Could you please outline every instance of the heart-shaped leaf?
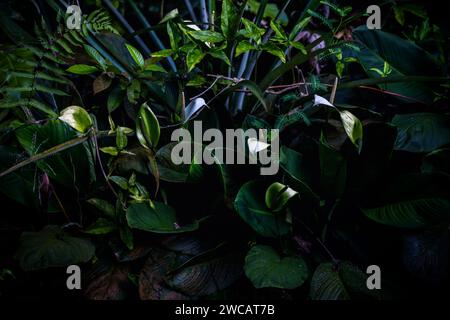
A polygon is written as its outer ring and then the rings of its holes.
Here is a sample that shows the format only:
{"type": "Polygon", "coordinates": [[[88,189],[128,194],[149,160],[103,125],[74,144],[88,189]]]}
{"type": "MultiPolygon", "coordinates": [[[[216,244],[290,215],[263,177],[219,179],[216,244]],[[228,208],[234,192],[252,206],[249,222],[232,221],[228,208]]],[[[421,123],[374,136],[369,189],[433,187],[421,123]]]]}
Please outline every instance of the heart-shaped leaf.
{"type": "Polygon", "coordinates": [[[45,269],[51,267],[58,267],[87,262],[92,258],[95,252],[95,246],[87,239],[74,237],[69,235],[57,226],[52,225],[48,225],[38,232],[25,232],[21,234],[19,248],[16,256],[19,260],[21,268],[26,271],[45,269]]]}
{"type": "Polygon", "coordinates": [[[286,289],[293,289],[302,285],[309,276],[309,272],[306,263],[302,258],[298,256],[280,257],[276,251],[272,247],[263,245],[256,245],[249,251],[246,257],[244,269],[247,276],[256,288],[272,287],[286,289]]]}
{"type": "Polygon", "coordinates": [[[92,127],[92,120],[89,115],[87,111],[81,107],[77,106],[70,106],[61,111],[59,119],[64,122],[76,130],[84,134],[88,129],[92,127]]]}
{"type": "Polygon", "coordinates": [[[129,206],[126,215],[129,227],[141,230],[158,233],[179,233],[196,230],[198,227],[198,223],[193,224],[181,227],[177,224],[175,210],[171,207],[160,202],[153,202],[153,207],[148,203],[135,203],[129,206]]]}

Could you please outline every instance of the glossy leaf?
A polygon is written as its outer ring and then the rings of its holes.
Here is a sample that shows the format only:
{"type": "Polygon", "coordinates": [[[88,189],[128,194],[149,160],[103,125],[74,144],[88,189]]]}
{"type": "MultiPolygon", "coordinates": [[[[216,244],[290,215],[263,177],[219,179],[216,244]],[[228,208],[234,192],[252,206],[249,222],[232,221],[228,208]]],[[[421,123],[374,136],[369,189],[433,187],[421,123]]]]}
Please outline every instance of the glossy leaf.
{"type": "Polygon", "coordinates": [[[144,58],[140,52],[135,48],[132,46],[128,44],[126,44],[126,48],[127,48],[134,61],[137,65],[138,67],[142,69],[144,66],[144,58]]]}
{"type": "MultiPolygon", "coordinates": [[[[438,76],[442,74],[442,69],[430,55],[411,41],[404,40],[397,36],[380,30],[368,30],[365,26],[354,29],[353,34],[356,41],[360,43],[361,50],[356,54],[360,62],[370,77],[375,78],[381,77],[378,73],[370,70],[372,68],[383,70],[386,61],[392,68],[391,76],[412,76],[416,75],[433,76],[438,76]]],[[[425,85],[415,82],[406,82],[382,85],[384,89],[413,98],[428,104],[432,102],[432,91],[425,85]]]]}
{"type": "Polygon", "coordinates": [[[289,200],[298,195],[298,192],[292,189],[287,186],[277,182],[275,182],[269,186],[266,192],[265,198],[265,202],[268,208],[276,212],[282,210],[287,204],[289,200]]]}
{"type": "Polygon", "coordinates": [[[101,235],[110,233],[117,230],[117,228],[116,224],[111,221],[104,218],[99,218],[99,219],[83,231],[86,233],[96,235],[101,235]]]}
{"type": "Polygon", "coordinates": [[[153,148],[157,146],[159,140],[160,132],[160,128],[159,123],[155,115],[148,105],[145,103],[140,106],[138,115],[136,133],[139,141],[142,146],[146,148],[153,148]]]}
{"type": "Polygon", "coordinates": [[[61,111],[59,118],[62,121],[66,123],[73,128],[79,132],[84,133],[92,127],[92,120],[86,110],[78,106],[70,106],[61,111]]]}
{"type": "Polygon", "coordinates": [[[151,206],[149,203],[135,203],[128,207],[126,216],[127,218],[128,224],[131,228],[158,233],[179,233],[196,230],[198,227],[197,223],[181,227],[178,225],[174,209],[160,202],[153,202],[151,206]]]}
{"type": "Polygon", "coordinates": [[[74,65],[68,68],[67,71],[74,74],[85,75],[91,74],[99,70],[94,66],[87,65],[83,64],[76,64],[78,65],[74,65]]]}
{"type": "Polygon", "coordinates": [[[300,286],[305,282],[309,275],[308,267],[303,259],[299,256],[294,256],[280,257],[278,253],[271,247],[264,245],[256,245],[251,248],[246,257],[244,269],[247,276],[256,288],[260,288],[271,287],[285,289],[294,289],[300,286]]]}

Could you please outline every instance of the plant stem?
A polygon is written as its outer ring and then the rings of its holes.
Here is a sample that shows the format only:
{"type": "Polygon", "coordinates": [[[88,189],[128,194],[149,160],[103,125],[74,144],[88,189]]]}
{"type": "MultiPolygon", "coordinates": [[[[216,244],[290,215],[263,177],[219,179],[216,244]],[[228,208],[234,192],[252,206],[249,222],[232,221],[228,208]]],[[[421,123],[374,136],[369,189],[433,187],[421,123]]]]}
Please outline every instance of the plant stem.
{"type": "Polygon", "coordinates": [[[338,84],[338,77],[336,77],[334,83],[333,87],[332,88],[330,99],[331,104],[334,104],[335,96],[336,96],[336,92],[338,84]]]}
{"type": "Polygon", "coordinates": [[[214,0],[208,0],[208,9],[209,19],[211,27],[211,30],[214,31],[215,16],[216,12],[216,1],[214,0]]]}

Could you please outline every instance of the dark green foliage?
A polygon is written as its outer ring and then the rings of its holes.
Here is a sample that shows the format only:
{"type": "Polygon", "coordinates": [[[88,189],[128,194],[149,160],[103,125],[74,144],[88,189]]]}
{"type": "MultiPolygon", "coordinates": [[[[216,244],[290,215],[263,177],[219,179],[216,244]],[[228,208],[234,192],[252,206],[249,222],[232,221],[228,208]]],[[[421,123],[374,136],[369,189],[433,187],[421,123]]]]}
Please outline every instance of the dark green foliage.
{"type": "Polygon", "coordinates": [[[365,23],[367,3],[343,1],[207,1],[206,11],[200,8],[203,1],[185,1],[183,5],[165,1],[85,1],[80,29],[68,29],[63,1],[33,1],[33,6],[14,2],[0,6],[0,198],[2,202],[0,236],[6,240],[0,248],[0,296],[12,293],[2,287],[5,280],[18,287],[14,295],[29,291],[27,279],[38,279],[39,289],[52,290],[52,281],[66,282],[64,276],[50,281],[45,275],[61,272],[71,263],[83,266],[83,289],[79,294],[90,299],[174,299],[275,298],[325,300],[346,299],[427,298],[449,288],[450,156],[448,29],[434,14],[432,5],[422,5],[417,1],[383,1],[382,30],[368,30],[365,23]],[[195,137],[197,120],[206,129],[268,130],[267,142],[279,141],[279,152],[257,140],[243,139],[245,161],[268,147],[280,169],[273,175],[261,175],[262,164],[232,164],[220,159],[220,152],[242,155],[238,149],[215,148],[208,165],[201,156],[210,149],[207,141],[186,142],[191,149],[190,164],[177,164],[171,155],[178,145],[172,138],[174,130],[183,128],[195,137]],[[368,290],[366,267],[374,264],[382,267],[382,290],[368,290]]]}

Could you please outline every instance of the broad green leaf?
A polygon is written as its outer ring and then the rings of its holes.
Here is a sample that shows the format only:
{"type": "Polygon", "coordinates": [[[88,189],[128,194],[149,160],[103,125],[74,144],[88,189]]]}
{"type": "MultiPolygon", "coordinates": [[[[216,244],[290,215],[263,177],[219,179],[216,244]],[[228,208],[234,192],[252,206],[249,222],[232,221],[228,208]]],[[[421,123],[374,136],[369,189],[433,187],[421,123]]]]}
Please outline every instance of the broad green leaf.
{"type": "Polygon", "coordinates": [[[255,50],[256,48],[255,46],[248,41],[246,40],[242,40],[244,41],[240,41],[237,46],[235,52],[235,57],[237,57],[244,53],[249,51],[251,50],[255,50]]]}
{"type": "Polygon", "coordinates": [[[264,245],[254,245],[246,256],[244,269],[246,275],[251,281],[256,288],[264,288],[269,287],[285,289],[294,289],[300,286],[305,282],[309,275],[308,267],[303,259],[299,256],[294,256],[280,257],[279,255],[272,247],[264,245]]]}
{"type": "Polygon", "coordinates": [[[398,114],[393,118],[391,123],[397,127],[398,131],[397,139],[395,143],[395,149],[399,150],[419,153],[432,151],[450,143],[450,117],[444,114],[426,113],[417,113],[413,114],[398,114]]]}
{"type": "Polygon", "coordinates": [[[258,27],[256,24],[245,18],[241,18],[243,19],[241,20],[245,27],[245,30],[241,30],[242,35],[248,38],[253,40],[258,44],[260,44],[262,36],[265,34],[265,29],[258,27]]]}
{"type": "Polygon", "coordinates": [[[311,299],[316,300],[350,300],[352,293],[358,294],[373,295],[367,288],[366,281],[368,276],[365,274],[354,265],[348,262],[344,261],[336,264],[330,263],[323,263],[318,266],[313,275],[311,280],[310,295],[311,299]]]}
{"type": "Polygon", "coordinates": [[[87,200],[87,202],[96,208],[107,216],[107,217],[114,218],[115,214],[115,210],[114,206],[107,201],[102,199],[94,198],[90,198],[92,199],[87,200]]]}
{"type": "Polygon", "coordinates": [[[287,41],[288,39],[286,34],[280,25],[281,24],[279,24],[273,20],[270,21],[270,26],[275,33],[278,38],[282,39],[287,41]]]}
{"type": "Polygon", "coordinates": [[[174,9],[172,10],[166,14],[163,18],[159,23],[159,24],[163,24],[163,23],[173,19],[178,16],[179,16],[179,12],[178,9],[174,9]]]}
{"type": "Polygon", "coordinates": [[[188,65],[188,70],[189,72],[193,70],[196,65],[201,62],[205,55],[205,54],[200,48],[196,47],[195,48],[188,52],[186,59],[187,67],[188,65]]]}
{"type": "Polygon", "coordinates": [[[281,131],[285,128],[294,123],[299,122],[303,122],[308,126],[312,125],[310,120],[306,114],[302,109],[297,108],[297,109],[283,115],[280,115],[276,120],[275,124],[275,128],[281,131]]]}
{"type": "Polygon", "coordinates": [[[162,50],[155,52],[154,52],[150,55],[155,58],[165,58],[170,56],[175,52],[171,49],[166,49],[162,50]]]}
{"type": "MultiPolygon", "coordinates": [[[[179,142],[171,142],[171,143],[165,145],[158,150],[156,154],[157,167],[161,180],[171,182],[184,182],[191,181],[193,174],[200,177],[202,169],[202,166],[196,162],[195,157],[195,153],[193,152],[194,156],[190,159],[190,164],[183,164],[177,165],[173,163],[171,154],[175,146],[179,145],[179,142]]],[[[180,147],[183,143],[193,151],[193,145],[188,142],[180,142],[180,147]]]]}
{"type": "Polygon", "coordinates": [[[193,224],[181,227],[177,223],[175,211],[172,207],[160,202],[153,202],[152,206],[148,203],[135,203],[129,206],[127,210],[126,216],[128,224],[131,228],[157,233],[179,233],[193,231],[198,228],[198,223],[193,224]]]}
{"type": "Polygon", "coordinates": [[[123,127],[118,127],[116,130],[116,145],[119,150],[120,150],[124,149],[127,145],[128,141],[125,131],[123,127]]]}
{"type": "Polygon", "coordinates": [[[383,189],[373,195],[376,201],[363,204],[362,212],[369,218],[379,223],[400,228],[421,228],[450,222],[450,203],[449,199],[450,191],[449,187],[450,183],[450,179],[448,175],[437,173],[423,173],[419,174],[410,174],[397,177],[385,184],[383,189]]]}
{"type": "Polygon", "coordinates": [[[234,204],[236,210],[243,220],[253,228],[258,233],[263,236],[276,238],[289,232],[290,228],[289,224],[284,220],[282,215],[274,215],[266,205],[265,202],[265,194],[267,186],[265,184],[258,181],[250,181],[242,186],[237,195],[234,204]]]}
{"type": "Polygon", "coordinates": [[[203,42],[207,42],[214,43],[224,41],[225,39],[221,33],[216,32],[208,30],[196,30],[194,31],[190,31],[187,33],[195,39],[203,42]]]}
{"type": "MultiPolygon", "coordinates": [[[[372,67],[382,71],[386,61],[392,68],[391,76],[412,76],[416,75],[431,76],[438,76],[442,75],[442,67],[425,51],[412,42],[403,39],[395,35],[379,30],[368,30],[364,25],[353,30],[354,39],[360,44],[360,51],[354,52],[369,76],[372,78],[377,78],[381,77],[378,73],[370,70],[372,67]]],[[[380,84],[381,88],[393,92],[415,99],[428,104],[432,103],[433,95],[432,90],[423,84],[415,82],[405,82],[401,83],[396,83],[380,84]]]]}
{"type": "Polygon", "coordinates": [[[55,148],[54,152],[51,156],[36,162],[37,166],[42,170],[48,174],[50,178],[55,180],[69,188],[73,188],[74,184],[78,187],[87,187],[89,183],[95,180],[94,160],[93,159],[92,151],[87,142],[80,143],[86,140],[67,124],[60,120],[52,120],[40,125],[36,124],[25,126],[16,130],[16,136],[19,142],[30,156],[37,156],[55,148]],[[77,142],[77,145],[72,145],[73,140],[77,142]]]}
{"type": "Polygon", "coordinates": [[[288,175],[289,183],[296,188],[295,189],[300,191],[302,198],[308,197],[315,200],[318,200],[318,196],[314,193],[310,186],[313,185],[314,179],[312,174],[312,170],[308,165],[304,164],[308,162],[304,158],[302,154],[296,151],[285,146],[281,146],[280,151],[280,166],[288,175]]]}
{"type": "Polygon", "coordinates": [[[303,172],[302,167],[303,169],[302,161],[303,157],[302,154],[292,149],[285,146],[281,146],[280,153],[280,164],[281,168],[294,178],[300,181],[305,180],[306,176],[306,172],[303,172]]]}
{"type": "Polygon", "coordinates": [[[84,47],[85,51],[101,66],[104,68],[106,68],[106,62],[105,60],[97,50],[90,46],[85,44],[84,47]]]}
{"type": "Polygon", "coordinates": [[[67,71],[74,74],[84,75],[91,74],[97,71],[100,71],[94,66],[93,66],[82,64],[76,64],[78,65],[74,65],[68,68],[67,71]]]}
{"type": "Polygon", "coordinates": [[[280,211],[286,206],[289,200],[298,195],[298,192],[292,189],[287,186],[277,182],[275,182],[269,186],[266,192],[265,199],[266,206],[270,209],[275,212],[280,211]]]}
{"type": "Polygon", "coordinates": [[[159,123],[155,115],[149,106],[145,103],[141,105],[139,110],[137,122],[136,133],[139,141],[142,146],[146,148],[155,148],[158,143],[160,135],[160,128],[159,123]]]}
{"type": "Polygon", "coordinates": [[[127,42],[124,38],[116,34],[112,33],[99,32],[95,34],[95,39],[100,42],[103,47],[107,48],[109,53],[111,54],[111,58],[110,62],[124,74],[128,77],[126,73],[126,69],[134,69],[138,66],[130,52],[126,46],[127,42]]]}
{"type": "MultiPolygon", "coordinates": [[[[166,28],[168,33],[171,47],[171,50],[169,51],[176,52],[179,50],[179,44],[181,40],[181,36],[175,25],[175,24],[169,21],[166,28]]],[[[163,52],[166,50],[162,50],[163,52]]]]}
{"type": "Polygon", "coordinates": [[[144,58],[140,52],[135,48],[132,46],[128,44],[126,44],[126,47],[131,55],[134,61],[138,66],[138,67],[142,69],[144,66],[144,58]]]}
{"type": "Polygon", "coordinates": [[[290,42],[290,45],[295,48],[301,51],[302,54],[306,55],[307,53],[307,51],[305,47],[302,43],[298,42],[290,42]]]}
{"type": "Polygon", "coordinates": [[[446,223],[450,222],[450,201],[440,198],[431,198],[416,199],[405,201],[401,201],[384,205],[385,206],[374,208],[369,208],[363,209],[364,214],[369,218],[377,222],[395,227],[410,228],[420,228],[443,222],[446,223]]]}
{"type": "Polygon", "coordinates": [[[134,239],[133,234],[131,228],[126,225],[122,225],[121,227],[120,225],[119,234],[120,238],[129,250],[132,250],[134,247],[134,239]]]}
{"type": "MultiPolygon", "coordinates": [[[[35,168],[28,166],[10,173],[0,178],[0,192],[8,197],[29,208],[36,208],[36,211],[40,206],[38,196],[35,184],[37,183],[35,175],[35,168]]],[[[10,146],[0,146],[0,171],[2,172],[16,163],[17,159],[21,157],[22,150],[14,148],[10,146]]]]}
{"type": "Polygon", "coordinates": [[[229,59],[223,50],[219,49],[212,49],[207,52],[207,54],[217,59],[219,59],[226,63],[229,66],[231,66],[231,63],[229,59]]]}
{"type": "Polygon", "coordinates": [[[147,64],[144,69],[146,71],[159,72],[163,73],[167,73],[167,71],[161,66],[157,64],[147,64]]]}
{"type": "Polygon", "coordinates": [[[109,146],[111,147],[104,147],[100,148],[100,151],[104,153],[108,154],[112,156],[117,156],[119,154],[119,150],[115,147],[109,146]]]}
{"type": "Polygon", "coordinates": [[[109,113],[111,113],[119,107],[123,101],[124,97],[124,91],[119,87],[121,86],[115,86],[110,93],[108,97],[107,104],[107,108],[109,113]]]}
{"type": "Polygon", "coordinates": [[[272,42],[265,43],[262,47],[263,50],[277,57],[284,63],[286,63],[286,59],[284,51],[282,49],[272,42]]]}
{"type": "Polygon", "coordinates": [[[138,79],[133,79],[127,88],[127,92],[126,90],[128,101],[131,102],[133,104],[137,103],[137,101],[140,97],[141,91],[142,90],[141,83],[138,79]]]}
{"type": "Polygon", "coordinates": [[[38,270],[53,267],[59,267],[88,262],[93,256],[95,252],[95,246],[87,239],[70,236],[58,226],[48,225],[38,232],[23,232],[19,241],[19,247],[16,256],[19,260],[21,268],[26,271],[38,270]]]}
{"type": "Polygon", "coordinates": [[[230,38],[234,36],[233,32],[234,32],[237,27],[238,22],[237,20],[238,14],[238,10],[235,5],[234,5],[232,0],[223,0],[222,3],[221,17],[220,21],[221,25],[221,30],[223,34],[226,38],[230,38]]]}
{"type": "Polygon", "coordinates": [[[111,176],[108,178],[120,187],[120,188],[124,190],[128,190],[129,186],[128,184],[128,180],[123,177],[119,176],[111,176]]]}
{"type": "Polygon", "coordinates": [[[86,110],[81,107],[77,106],[70,106],[61,111],[59,118],[62,121],[66,123],[73,128],[79,132],[84,133],[91,128],[93,124],[91,118],[86,110]]]}
{"type": "Polygon", "coordinates": [[[117,225],[113,222],[104,218],[99,218],[99,219],[83,231],[86,233],[96,235],[102,235],[107,234],[113,232],[117,230],[117,225]]]}
{"type": "Polygon", "coordinates": [[[343,126],[346,133],[352,142],[357,148],[359,153],[361,151],[363,139],[363,131],[362,124],[359,119],[350,112],[346,110],[342,110],[344,111],[339,111],[343,126]]]}

